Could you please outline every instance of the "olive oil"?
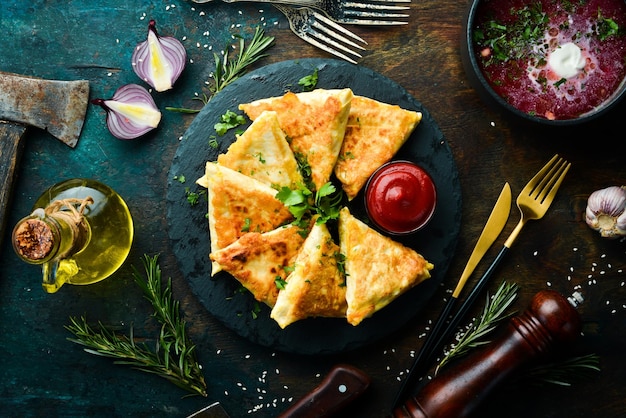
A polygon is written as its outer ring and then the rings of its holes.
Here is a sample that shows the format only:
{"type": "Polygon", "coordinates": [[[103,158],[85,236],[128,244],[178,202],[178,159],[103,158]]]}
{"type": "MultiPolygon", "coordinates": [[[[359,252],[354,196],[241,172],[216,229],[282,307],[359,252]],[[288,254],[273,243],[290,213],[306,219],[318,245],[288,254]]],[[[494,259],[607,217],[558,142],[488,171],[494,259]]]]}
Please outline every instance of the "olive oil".
{"type": "Polygon", "coordinates": [[[119,194],[106,185],[91,179],[72,179],[57,184],[45,191],[35,203],[33,213],[19,222],[14,231],[13,243],[16,251],[23,260],[29,263],[42,265],[44,291],[54,293],[65,283],[84,285],[100,281],[108,277],[118,269],[127,258],[132,244],[134,232],[132,217],[126,204],[119,194]],[[69,209],[67,204],[55,213],[45,209],[54,205],[59,206],[59,202],[82,202],[80,217],[80,222],[67,222],[78,212],[69,209]],[[46,239],[32,239],[35,229],[34,225],[43,229],[50,228],[52,231],[46,239]],[[29,231],[21,235],[22,243],[16,233],[19,229],[29,231]],[[51,248],[36,248],[45,246],[48,241],[51,248]],[[33,256],[37,251],[41,252],[41,257],[33,256]],[[30,242],[23,243],[31,238],[30,242]]]}

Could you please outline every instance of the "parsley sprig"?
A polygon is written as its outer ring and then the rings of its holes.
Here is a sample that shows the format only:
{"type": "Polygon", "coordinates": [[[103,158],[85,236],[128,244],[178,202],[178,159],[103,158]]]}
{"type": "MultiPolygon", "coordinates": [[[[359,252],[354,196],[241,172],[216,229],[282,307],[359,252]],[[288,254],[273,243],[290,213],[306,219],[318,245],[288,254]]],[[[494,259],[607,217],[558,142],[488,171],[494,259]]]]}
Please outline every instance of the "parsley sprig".
{"type": "Polygon", "coordinates": [[[228,109],[220,118],[220,122],[216,123],[214,126],[216,133],[220,136],[225,135],[228,130],[235,128],[246,123],[246,118],[242,115],[236,113],[228,109]]]}
{"type": "Polygon", "coordinates": [[[76,336],[68,339],[85,347],[85,351],[92,354],[116,359],[114,364],[125,364],[142,371],[158,375],[194,395],[207,396],[207,388],[201,368],[196,358],[196,347],[190,339],[186,331],[186,321],[180,316],[179,303],[172,298],[171,279],[163,287],[161,277],[161,271],[157,261],[159,256],[152,257],[145,255],[143,261],[147,276],[147,280],[142,279],[137,271],[134,272],[135,281],[141,288],[154,309],[153,317],[162,325],[155,350],[151,350],[147,344],[135,341],[132,327],[129,336],[120,335],[106,328],[99,322],[97,328],[90,326],[84,316],[79,319],[70,317],[71,324],[64,327],[76,336]]]}
{"type": "Polygon", "coordinates": [[[294,224],[304,227],[308,224],[308,219],[313,216],[318,215],[316,222],[319,224],[325,223],[329,220],[338,218],[344,196],[342,190],[338,190],[331,182],[327,182],[314,193],[304,185],[300,184],[297,189],[293,190],[285,186],[279,189],[275,197],[288,207],[295,219],[294,224]]]}

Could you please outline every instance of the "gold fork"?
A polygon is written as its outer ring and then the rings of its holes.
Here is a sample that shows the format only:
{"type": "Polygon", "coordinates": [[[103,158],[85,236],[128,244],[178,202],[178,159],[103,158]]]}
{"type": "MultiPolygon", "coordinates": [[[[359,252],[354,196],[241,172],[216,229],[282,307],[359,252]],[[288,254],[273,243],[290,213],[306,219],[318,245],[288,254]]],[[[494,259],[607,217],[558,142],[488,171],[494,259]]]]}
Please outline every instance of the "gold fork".
{"type": "Polygon", "coordinates": [[[521,218],[518,224],[504,244],[509,249],[528,220],[537,220],[544,216],[551,204],[563,180],[571,165],[565,160],[555,155],[529,182],[521,192],[517,199],[517,205],[521,214],[521,218]]]}
{"type": "MultiPolygon", "coordinates": [[[[428,347],[422,346],[427,352],[419,353],[413,366],[398,394],[394,405],[394,409],[400,406],[411,389],[411,385],[422,372],[426,371],[429,361],[433,360],[438,350],[447,342],[482,291],[495,269],[508,251],[524,226],[530,220],[536,220],[542,218],[546,213],[571,165],[556,154],[524,187],[517,198],[516,202],[521,214],[521,219],[494,260],[467,297],[456,313],[447,324],[438,338],[434,336],[436,342],[428,347]]],[[[445,321],[448,314],[439,320],[445,321]]]]}

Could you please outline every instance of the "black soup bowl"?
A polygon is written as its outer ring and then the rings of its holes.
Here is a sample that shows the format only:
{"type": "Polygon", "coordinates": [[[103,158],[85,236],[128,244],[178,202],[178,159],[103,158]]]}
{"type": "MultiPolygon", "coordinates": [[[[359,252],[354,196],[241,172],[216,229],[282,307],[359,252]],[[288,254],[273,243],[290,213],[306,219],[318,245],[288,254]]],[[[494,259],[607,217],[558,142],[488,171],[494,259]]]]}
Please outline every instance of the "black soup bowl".
{"type": "Polygon", "coordinates": [[[507,111],[522,119],[544,125],[577,125],[596,118],[613,108],[626,94],[626,2],[622,0],[590,0],[582,1],[540,0],[471,0],[464,23],[461,50],[463,66],[472,85],[487,104],[507,111]]]}

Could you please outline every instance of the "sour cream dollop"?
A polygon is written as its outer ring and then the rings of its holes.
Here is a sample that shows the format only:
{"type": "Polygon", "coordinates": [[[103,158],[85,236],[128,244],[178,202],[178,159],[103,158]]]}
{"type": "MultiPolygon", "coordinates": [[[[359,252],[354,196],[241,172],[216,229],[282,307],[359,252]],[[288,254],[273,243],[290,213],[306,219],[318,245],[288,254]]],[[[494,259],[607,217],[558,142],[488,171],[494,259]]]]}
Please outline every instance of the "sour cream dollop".
{"type": "Polygon", "coordinates": [[[548,63],[555,73],[562,78],[570,78],[578,74],[585,66],[585,58],[583,57],[581,49],[575,44],[571,42],[569,42],[562,45],[551,53],[548,59],[548,63]]]}

